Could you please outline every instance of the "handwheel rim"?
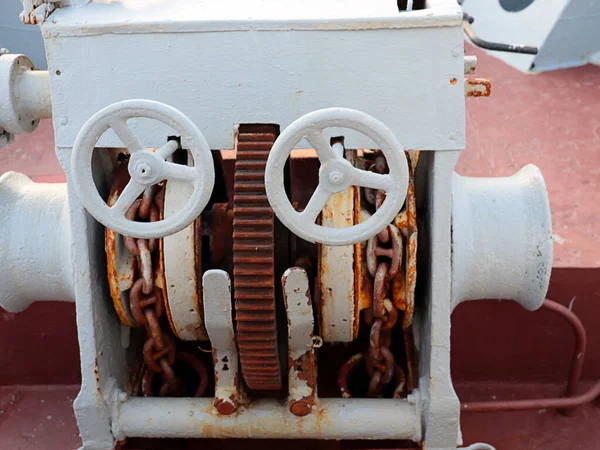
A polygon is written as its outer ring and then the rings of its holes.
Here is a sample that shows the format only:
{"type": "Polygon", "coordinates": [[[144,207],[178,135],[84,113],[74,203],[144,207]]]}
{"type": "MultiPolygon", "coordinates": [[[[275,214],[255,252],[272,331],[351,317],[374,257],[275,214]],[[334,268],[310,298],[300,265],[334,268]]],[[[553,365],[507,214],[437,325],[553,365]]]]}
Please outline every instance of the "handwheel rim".
{"type": "Polygon", "coordinates": [[[268,158],[265,174],[265,188],[272,208],[279,219],[286,227],[300,237],[308,241],[329,245],[350,245],[367,240],[385,228],[394,218],[401,209],[406,197],[409,177],[408,166],[403,148],[394,135],[383,123],[363,112],[346,108],[328,108],[309,113],[296,120],[283,131],[275,143],[268,158]],[[349,128],[359,132],[370,138],[382,151],[388,163],[389,171],[388,175],[393,182],[390,189],[386,191],[385,203],[366,221],[343,229],[324,227],[315,223],[308,223],[302,219],[302,214],[294,209],[286,194],[283,175],[285,164],[295,146],[311,132],[319,132],[332,127],[340,127],[349,128]]]}
{"type": "Polygon", "coordinates": [[[168,105],[155,101],[140,99],[142,100],[127,100],[113,104],[99,111],[83,125],[74,143],[71,158],[71,167],[72,183],[80,200],[89,213],[101,223],[119,233],[136,238],[159,238],[172,234],[185,228],[202,212],[210,198],[214,184],[214,169],[209,145],[203,135],[194,123],[180,111],[168,105]],[[139,118],[149,118],[166,124],[178,133],[187,146],[194,159],[195,175],[191,182],[195,190],[183,208],[173,216],[154,223],[144,223],[131,221],[121,216],[121,212],[109,207],[100,195],[93,180],[92,169],[93,152],[101,136],[111,128],[111,118],[120,120],[125,123],[130,119],[139,118]]]}

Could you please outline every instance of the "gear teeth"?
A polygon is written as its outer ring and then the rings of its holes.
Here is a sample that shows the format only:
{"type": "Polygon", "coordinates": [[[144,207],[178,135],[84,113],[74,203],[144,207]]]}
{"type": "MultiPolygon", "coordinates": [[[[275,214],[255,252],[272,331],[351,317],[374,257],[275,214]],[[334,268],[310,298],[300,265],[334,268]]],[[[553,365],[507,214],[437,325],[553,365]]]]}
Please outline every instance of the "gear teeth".
{"type": "Polygon", "coordinates": [[[237,340],[240,353],[241,370],[248,388],[256,390],[279,390],[282,386],[282,380],[277,338],[274,273],[274,214],[268,202],[264,184],[264,173],[269,152],[277,136],[276,131],[264,133],[265,127],[261,125],[260,132],[253,132],[248,125],[249,132],[241,132],[237,135],[234,186],[234,217],[233,228],[234,278],[237,340]]]}

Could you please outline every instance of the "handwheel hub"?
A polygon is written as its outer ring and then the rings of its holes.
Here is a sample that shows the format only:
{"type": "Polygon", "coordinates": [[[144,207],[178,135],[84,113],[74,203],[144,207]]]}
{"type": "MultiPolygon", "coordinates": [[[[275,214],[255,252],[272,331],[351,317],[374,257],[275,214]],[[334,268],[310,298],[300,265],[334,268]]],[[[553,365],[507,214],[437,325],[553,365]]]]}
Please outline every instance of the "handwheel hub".
{"type": "Polygon", "coordinates": [[[329,175],[329,180],[331,184],[336,185],[336,186],[341,184],[344,180],[344,174],[338,171],[331,171],[329,175]]]}
{"type": "Polygon", "coordinates": [[[128,167],[128,169],[132,179],[144,184],[154,184],[159,181],[162,173],[160,166],[161,161],[159,156],[147,151],[143,151],[132,155],[128,167]]]}
{"type": "Polygon", "coordinates": [[[338,161],[334,161],[323,163],[320,170],[320,182],[324,185],[325,189],[333,193],[339,192],[348,189],[351,185],[351,176],[348,170],[351,167],[349,163],[347,168],[343,160],[338,161]]]}

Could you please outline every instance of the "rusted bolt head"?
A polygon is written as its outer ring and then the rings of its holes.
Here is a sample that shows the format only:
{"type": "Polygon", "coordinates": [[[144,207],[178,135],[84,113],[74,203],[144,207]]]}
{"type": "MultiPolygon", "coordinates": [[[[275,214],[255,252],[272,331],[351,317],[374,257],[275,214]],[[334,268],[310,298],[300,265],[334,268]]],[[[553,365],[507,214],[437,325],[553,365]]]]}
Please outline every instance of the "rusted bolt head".
{"type": "Polygon", "coordinates": [[[225,400],[221,398],[216,398],[214,404],[219,414],[224,415],[230,415],[236,411],[238,407],[238,403],[234,400],[230,399],[229,400],[225,400]]]}
{"type": "Polygon", "coordinates": [[[297,401],[290,401],[290,409],[291,413],[295,415],[300,417],[305,416],[311,413],[312,407],[310,403],[306,400],[301,400],[297,401]]]}

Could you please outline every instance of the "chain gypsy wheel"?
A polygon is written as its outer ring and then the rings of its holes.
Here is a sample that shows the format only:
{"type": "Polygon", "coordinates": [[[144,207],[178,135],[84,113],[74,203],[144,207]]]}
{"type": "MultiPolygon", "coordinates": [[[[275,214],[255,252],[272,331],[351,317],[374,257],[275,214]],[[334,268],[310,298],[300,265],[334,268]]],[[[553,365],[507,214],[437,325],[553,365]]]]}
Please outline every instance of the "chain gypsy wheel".
{"type": "Polygon", "coordinates": [[[239,132],[237,140],[237,156],[235,165],[233,238],[236,327],[241,366],[241,370],[248,388],[256,390],[279,390],[282,386],[281,367],[279,358],[276,321],[275,290],[274,213],[270,206],[265,192],[264,173],[269,152],[277,136],[272,128],[261,127],[252,129],[248,132],[239,132]]]}

